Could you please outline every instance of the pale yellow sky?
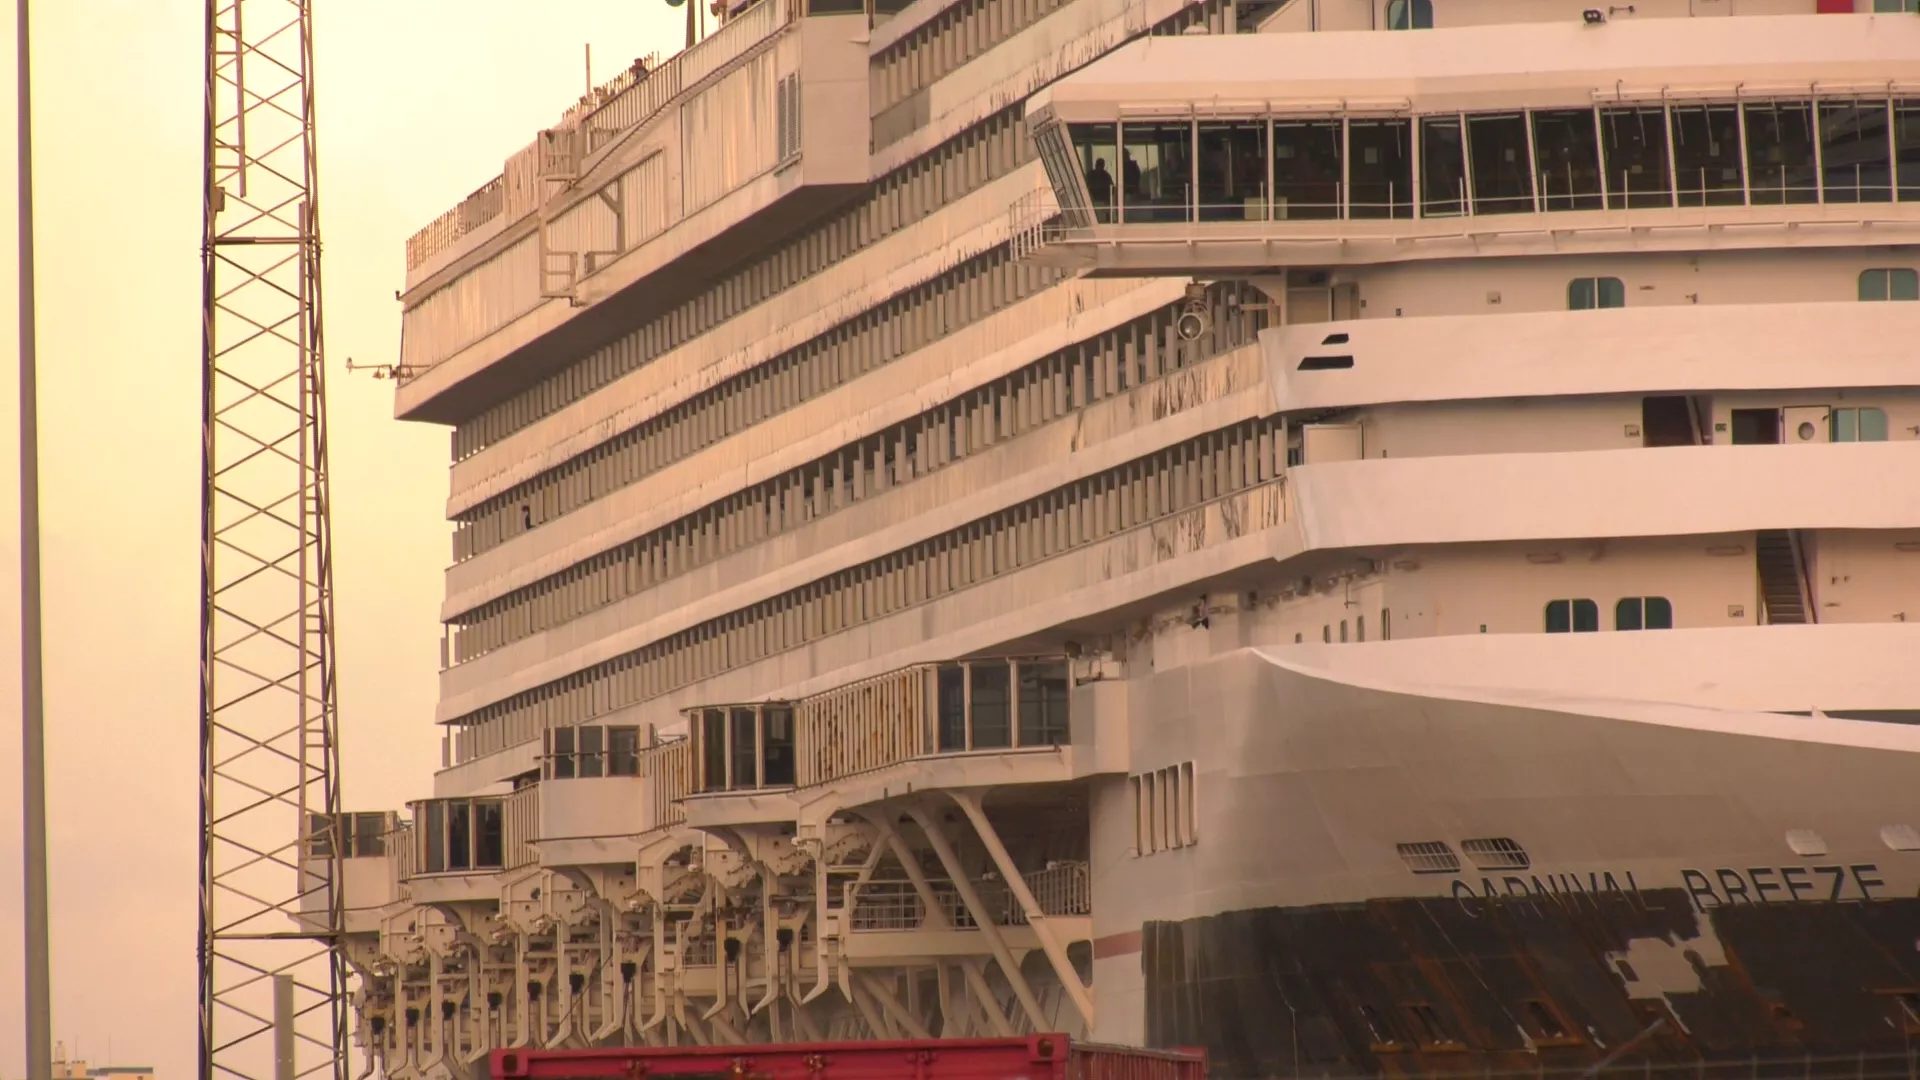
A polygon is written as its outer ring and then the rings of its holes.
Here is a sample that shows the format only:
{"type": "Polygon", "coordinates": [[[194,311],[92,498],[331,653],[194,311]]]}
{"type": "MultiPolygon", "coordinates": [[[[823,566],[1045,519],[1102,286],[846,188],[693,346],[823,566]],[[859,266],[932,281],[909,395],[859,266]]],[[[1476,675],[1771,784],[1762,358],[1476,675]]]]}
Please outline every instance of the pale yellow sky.
{"type": "MultiPolygon", "coordinates": [[[[197,756],[199,237],[203,4],[198,0],[33,0],[39,298],[55,1031],[90,1060],[154,1065],[163,1080],[194,1075],[197,756]]],[[[444,513],[447,431],[392,421],[390,384],[344,373],[343,364],[395,359],[404,238],[482,183],[583,89],[582,44],[591,42],[599,81],[642,54],[676,48],[683,21],[663,0],[314,0],[331,408],[344,789],[350,808],[384,808],[426,794],[439,751],[431,716],[438,656],[436,615],[448,545],[444,513]]],[[[19,872],[15,374],[0,364],[0,917],[0,1077],[23,1076],[19,872]]],[[[13,133],[0,136],[0,353],[16,341],[13,133]]],[[[3,5],[0,54],[14,56],[12,4],[3,5]]],[[[5,63],[0,117],[12,118],[14,73],[5,63]]]]}

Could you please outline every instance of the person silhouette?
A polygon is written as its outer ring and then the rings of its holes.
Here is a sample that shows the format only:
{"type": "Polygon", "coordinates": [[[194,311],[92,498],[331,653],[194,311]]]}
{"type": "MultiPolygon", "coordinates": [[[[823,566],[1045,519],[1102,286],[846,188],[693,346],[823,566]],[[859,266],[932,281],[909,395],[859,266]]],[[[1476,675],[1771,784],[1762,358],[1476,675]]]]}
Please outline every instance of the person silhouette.
{"type": "Polygon", "coordinates": [[[1092,169],[1087,173],[1086,178],[1089,194],[1097,208],[1104,209],[1111,205],[1113,192],[1113,179],[1107,168],[1104,159],[1096,159],[1092,169]]]}

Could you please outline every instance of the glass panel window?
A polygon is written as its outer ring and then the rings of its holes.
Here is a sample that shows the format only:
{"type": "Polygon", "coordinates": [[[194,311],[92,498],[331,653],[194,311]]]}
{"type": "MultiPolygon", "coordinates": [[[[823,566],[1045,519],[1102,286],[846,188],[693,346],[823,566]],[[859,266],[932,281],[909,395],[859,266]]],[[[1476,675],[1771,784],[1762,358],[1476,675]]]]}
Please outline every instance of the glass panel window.
{"type": "Polygon", "coordinates": [[[1877,268],[1863,271],[1858,278],[1858,296],[1861,301],[1869,302],[1884,301],[1912,301],[1920,298],[1920,275],[1912,268],[1877,268]]]}
{"type": "Polygon", "coordinates": [[[1624,631],[1672,629],[1672,610],[1670,601],[1663,597],[1629,597],[1617,601],[1615,618],[1616,630],[1624,631]]]}
{"type": "Polygon", "coordinates": [[[1339,121],[1282,121],[1274,122],[1275,219],[1324,219],[1338,217],[1342,174],[1341,151],[1342,133],[1339,121]]]}
{"type": "Polygon", "coordinates": [[[1124,220],[1128,223],[1180,222],[1189,221],[1192,196],[1192,127],[1188,122],[1147,124],[1129,123],[1122,124],[1123,182],[1137,170],[1139,183],[1124,188],[1123,207],[1124,220]]]}
{"type": "Polygon", "coordinates": [[[1613,209],[1634,209],[1669,206],[1673,203],[1669,170],[1666,117],[1663,108],[1604,108],[1600,113],[1602,141],[1607,170],[1608,208],[1613,209]]]}
{"type": "Polygon", "coordinates": [[[464,871],[472,868],[472,804],[465,801],[456,801],[447,804],[447,869],[451,871],[464,871]]]}
{"type": "Polygon", "coordinates": [[[1534,211],[1534,190],[1529,159],[1527,124],[1524,115],[1516,114],[1473,115],[1467,118],[1472,185],[1472,212],[1476,215],[1508,213],[1529,213],[1534,211]]]}
{"type": "Polygon", "coordinates": [[[1391,30],[1430,29],[1433,25],[1433,10],[1431,0],[1390,0],[1387,9],[1387,28],[1391,30]]]}
{"type": "Polygon", "coordinates": [[[1076,166],[1084,179],[1098,222],[1112,222],[1121,180],[1115,124],[1074,124],[1068,128],[1076,158],[1076,166]]]}
{"type": "Polygon", "coordinates": [[[1199,216],[1202,221],[1265,220],[1266,214],[1267,174],[1266,147],[1266,126],[1264,122],[1241,121],[1232,123],[1203,123],[1198,126],[1199,216]]]}
{"type": "Polygon", "coordinates": [[[616,726],[607,729],[608,776],[632,777],[639,775],[639,729],[634,726],[616,726]]]}
{"type": "Polygon", "coordinates": [[[1062,745],[1069,737],[1068,711],[1069,687],[1067,664],[1057,662],[1022,662],[1018,667],[1019,687],[1018,710],[1019,742],[1021,746],[1062,745]]]}
{"type": "Polygon", "coordinates": [[[433,800],[426,803],[426,871],[430,873],[443,872],[447,867],[445,832],[446,824],[446,803],[439,800],[433,800]]]}
{"type": "Polygon", "coordinates": [[[481,869],[499,868],[504,865],[503,804],[496,800],[485,800],[474,803],[475,867],[481,869]]]}
{"type": "Polygon", "coordinates": [[[937,674],[937,748],[943,752],[963,751],[967,748],[965,701],[965,670],[958,664],[949,664],[939,668],[937,674]]]}
{"type": "Polygon", "coordinates": [[[1920,98],[1897,101],[1894,106],[1894,147],[1896,162],[1899,201],[1920,201],[1920,98]]]}
{"type": "Polygon", "coordinates": [[[1887,441],[1887,422],[1885,412],[1878,408],[1868,407],[1854,408],[1834,408],[1830,414],[1830,439],[1834,442],[1870,442],[1887,441]]]}
{"type": "Polygon", "coordinates": [[[726,726],[726,713],[718,709],[706,709],[701,712],[701,791],[722,791],[727,787],[726,726]]]}
{"type": "Polygon", "coordinates": [[[574,729],[570,727],[561,727],[550,730],[549,735],[551,746],[549,765],[549,775],[556,779],[566,779],[575,777],[574,746],[574,729]]]}
{"type": "Polygon", "coordinates": [[[1826,101],[1819,104],[1822,181],[1826,203],[1889,202],[1892,198],[1892,159],[1888,104],[1885,100],[1826,101]]]}
{"type": "Polygon", "coordinates": [[[578,729],[578,748],[577,753],[578,775],[583,778],[597,778],[602,776],[604,771],[604,759],[602,746],[604,729],[598,726],[586,726],[578,729]]]}
{"type": "Polygon", "coordinates": [[[1814,169],[1813,122],[1810,102],[1749,103],[1744,108],[1751,203],[1755,205],[1798,204],[1818,201],[1817,179],[1814,169]]]}
{"type": "Polygon", "coordinates": [[[1011,702],[1009,665],[1004,662],[981,661],[969,664],[972,749],[1003,749],[1011,746],[1011,702]]]}
{"type": "Polygon", "coordinates": [[[1594,601],[1588,599],[1552,600],[1545,607],[1545,628],[1547,633],[1594,632],[1598,631],[1598,608],[1594,601]]]}
{"type": "Polygon", "coordinates": [[[1460,216],[1466,213],[1465,160],[1460,120],[1456,117],[1428,117],[1421,120],[1421,212],[1424,217],[1460,216]]]}
{"type": "Polygon", "coordinates": [[[1591,109],[1534,112],[1532,116],[1536,168],[1542,208],[1548,211],[1601,209],[1599,153],[1595,114],[1591,109]]]}
{"type": "Polygon", "coordinates": [[[1386,120],[1351,120],[1348,126],[1349,163],[1348,215],[1354,219],[1411,218],[1413,190],[1410,144],[1410,121],[1403,119],[1386,120]]]}
{"type": "Polygon", "coordinates": [[[750,788],[758,785],[757,765],[758,757],[757,734],[757,709],[736,707],[731,710],[731,738],[730,755],[732,767],[730,782],[732,788],[750,788]]]}
{"type": "Polygon", "coordinates": [[[1920,12],[1920,0],[1873,0],[1873,13],[1913,13],[1920,12]]]}
{"type": "Polygon", "coordinates": [[[1624,308],[1624,286],[1620,279],[1611,277],[1573,279],[1568,285],[1568,310],[1588,310],[1602,308],[1624,308]]]}
{"type": "Polygon", "coordinates": [[[354,844],[352,854],[357,857],[364,857],[384,854],[384,842],[386,826],[385,815],[377,813],[362,813],[354,817],[354,844]]]}
{"type": "Polygon", "coordinates": [[[769,786],[792,786],[796,781],[795,735],[793,711],[791,707],[769,705],[762,708],[764,785],[769,786]]]}
{"type": "Polygon", "coordinates": [[[1744,200],[1738,111],[1734,105],[1719,106],[1676,106],[1671,111],[1671,131],[1672,153],[1677,180],[1677,201],[1680,206],[1713,206],[1742,205],[1744,200]]]}

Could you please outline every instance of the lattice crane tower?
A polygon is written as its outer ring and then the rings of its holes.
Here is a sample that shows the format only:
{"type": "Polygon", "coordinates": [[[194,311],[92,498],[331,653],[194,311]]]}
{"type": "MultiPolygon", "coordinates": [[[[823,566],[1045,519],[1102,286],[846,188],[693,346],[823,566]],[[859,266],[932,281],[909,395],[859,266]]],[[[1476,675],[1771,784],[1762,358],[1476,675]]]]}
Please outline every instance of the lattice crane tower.
{"type": "Polygon", "coordinates": [[[315,159],[310,0],[207,0],[203,273],[203,568],[201,732],[200,1080],[345,1080],[346,971],[342,954],[337,829],[339,802],[319,239],[315,159]]]}

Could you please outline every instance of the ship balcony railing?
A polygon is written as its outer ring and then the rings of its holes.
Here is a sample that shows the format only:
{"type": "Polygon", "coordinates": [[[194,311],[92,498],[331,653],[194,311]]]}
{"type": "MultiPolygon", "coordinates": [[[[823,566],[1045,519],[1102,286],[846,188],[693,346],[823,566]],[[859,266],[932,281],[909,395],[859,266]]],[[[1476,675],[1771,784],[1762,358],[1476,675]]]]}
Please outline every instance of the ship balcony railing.
{"type": "Polygon", "coordinates": [[[426,799],[409,804],[415,824],[413,877],[455,874],[475,874],[515,870],[536,863],[537,857],[533,843],[539,835],[539,785],[531,785],[505,795],[426,799]]]}
{"type": "Polygon", "coordinates": [[[544,733],[540,791],[540,840],[549,840],[636,835],[679,824],[685,821],[683,801],[690,792],[689,742],[685,737],[656,738],[650,726],[584,724],[550,728],[544,733]]]}
{"type": "Polygon", "coordinates": [[[1068,744],[1069,670],[1065,657],[983,659],[916,665],[795,701],[697,707],[685,711],[692,734],[693,793],[704,794],[812,787],[920,758],[1052,749],[1068,744]]]}
{"type": "MultiPolygon", "coordinates": [[[[926,900],[910,880],[884,879],[843,885],[843,907],[848,913],[848,928],[853,931],[901,931],[925,929],[927,920],[926,900]]],[[[1043,915],[1058,917],[1084,916],[1092,912],[1089,867],[1085,861],[1062,861],[1022,874],[1043,915]]],[[[985,913],[997,925],[1014,926],[1027,925],[1027,916],[1006,882],[993,878],[973,881],[974,891],[988,909],[985,913]]],[[[974,930],[980,926],[950,879],[928,879],[927,884],[949,929],[974,930]]]]}
{"type": "Polygon", "coordinates": [[[559,122],[510,159],[502,173],[411,236],[406,243],[406,270],[415,271],[474,232],[504,216],[508,225],[539,208],[547,176],[563,177],[578,170],[583,160],[614,141],[620,134],[654,118],[682,92],[718,70],[767,37],[795,21],[802,12],[801,0],[760,0],[731,17],[707,37],[665,61],[641,59],[584,96],[564,113],[559,122]]]}

